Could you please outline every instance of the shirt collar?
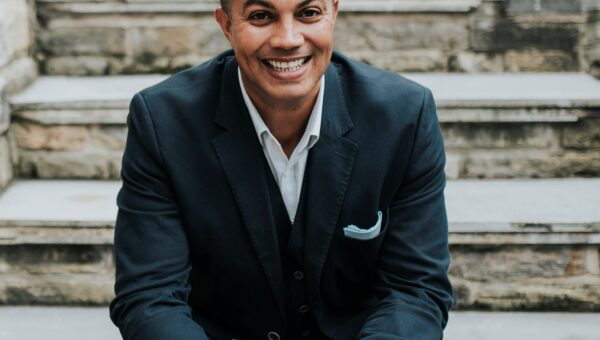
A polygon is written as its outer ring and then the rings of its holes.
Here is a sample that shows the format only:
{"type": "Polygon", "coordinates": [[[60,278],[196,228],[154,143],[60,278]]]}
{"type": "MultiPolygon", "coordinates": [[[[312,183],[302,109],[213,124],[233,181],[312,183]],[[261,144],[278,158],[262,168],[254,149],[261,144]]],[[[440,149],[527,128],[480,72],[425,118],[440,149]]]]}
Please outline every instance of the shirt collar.
{"type": "MultiPolygon", "coordinates": [[[[322,116],[323,100],[325,83],[323,74],[320,81],[321,82],[319,91],[315,105],[314,105],[305,131],[297,147],[311,149],[319,138],[320,134],[322,116]]],[[[261,144],[264,146],[263,136],[266,134],[274,138],[248,95],[244,87],[240,69],[238,68],[238,78],[243,98],[251,117],[256,133],[261,144]]]]}

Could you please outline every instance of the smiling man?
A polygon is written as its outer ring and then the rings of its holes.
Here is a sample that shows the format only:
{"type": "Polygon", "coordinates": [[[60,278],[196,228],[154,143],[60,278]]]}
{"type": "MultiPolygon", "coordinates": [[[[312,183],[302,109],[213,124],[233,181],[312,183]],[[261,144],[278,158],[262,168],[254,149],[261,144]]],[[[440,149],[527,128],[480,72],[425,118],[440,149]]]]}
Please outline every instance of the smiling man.
{"type": "Polygon", "coordinates": [[[117,199],[119,210],[115,231],[116,297],[111,306],[111,317],[126,339],[441,339],[453,298],[447,275],[449,262],[446,215],[443,196],[445,155],[434,103],[430,91],[399,76],[359,63],[333,51],[333,35],[339,0],[223,0],[214,15],[233,49],[137,94],[132,101],[128,122],[129,130],[121,174],[123,185],[117,199]]]}

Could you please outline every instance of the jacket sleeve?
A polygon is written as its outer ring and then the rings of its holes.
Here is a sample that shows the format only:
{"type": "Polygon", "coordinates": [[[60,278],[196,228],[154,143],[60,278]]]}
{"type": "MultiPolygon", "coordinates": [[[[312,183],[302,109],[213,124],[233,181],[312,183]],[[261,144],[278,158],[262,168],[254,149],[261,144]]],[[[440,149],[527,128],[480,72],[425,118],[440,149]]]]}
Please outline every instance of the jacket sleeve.
{"type": "Polygon", "coordinates": [[[187,239],[172,188],[169,182],[154,124],[151,114],[141,94],[137,94],[132,101],[128,118],[128,135],[122,163],[121,175],[123,184],[117,198],[118,212],[116,223],[114,245],[116,265],[116,282],[115,287],[116,297],[110,305],[110,314],[113,321],[119,328],[124,339],[163,340],[186,339],[193,340],[208,339],[203,329],[192,320],[191,309],[186,302],[190,291],[189,276],[191,269],[187,239]]]}
{"type": "Polygon", "coordinates": [[[387,339],[438,340],[443,338],[443,331],[448,319],[448,312],[453,302],[452,291],[447,273],[450,260],[448,246],[448,226],[443,192],[445,185],[445,157],[443,140],[437,117],[434,100],[429,90],[425,90],[424,98],[422,103],[410,158],[403,178],[389,208],[388,230],[382,245],[377,270],[377,291],[380,299],[360,331],[359,339],[387,339]]]}

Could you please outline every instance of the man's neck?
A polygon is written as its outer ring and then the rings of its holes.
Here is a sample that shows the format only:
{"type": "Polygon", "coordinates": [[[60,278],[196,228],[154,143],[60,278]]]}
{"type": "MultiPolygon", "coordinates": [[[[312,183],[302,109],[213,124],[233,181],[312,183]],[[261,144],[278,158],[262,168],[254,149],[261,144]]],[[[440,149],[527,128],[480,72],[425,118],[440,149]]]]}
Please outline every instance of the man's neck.
{"type": "Polygon", "coordinates": [[[287,102],[272,103],[265,100],[259,96],[253,96],[249,95],[257,110],[270,131],[280,144],[285,154],[289,158],[303,135],[307,125],[318,95],[318,87],[315,93],[310,95],[310,98],[302,98],[287,102]]]}

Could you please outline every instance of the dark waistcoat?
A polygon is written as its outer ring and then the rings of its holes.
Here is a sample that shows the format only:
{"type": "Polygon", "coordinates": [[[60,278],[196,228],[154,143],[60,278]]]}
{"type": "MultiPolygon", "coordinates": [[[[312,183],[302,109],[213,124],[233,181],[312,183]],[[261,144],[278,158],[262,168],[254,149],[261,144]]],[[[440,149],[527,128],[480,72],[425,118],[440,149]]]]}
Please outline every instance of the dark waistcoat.
{"type": "MultiPolygon", "coordinates": [[[[284,285],[287,309],[286,314],[287,325],[286,334],[281,337],[285,339],[328,339],[320,331],[315,321],[309,303],[304,274],[304,262],[303,258],[306,208],[306,189],[309,178],[304,177],[297,212],[292,225],[280,191],[269,166],[265,159],[265,175],[267,179],[271,209],[276,226],[284,280],[284,285]]],[[[310,153],[307,161],[310,162],[310,153]]]]}

